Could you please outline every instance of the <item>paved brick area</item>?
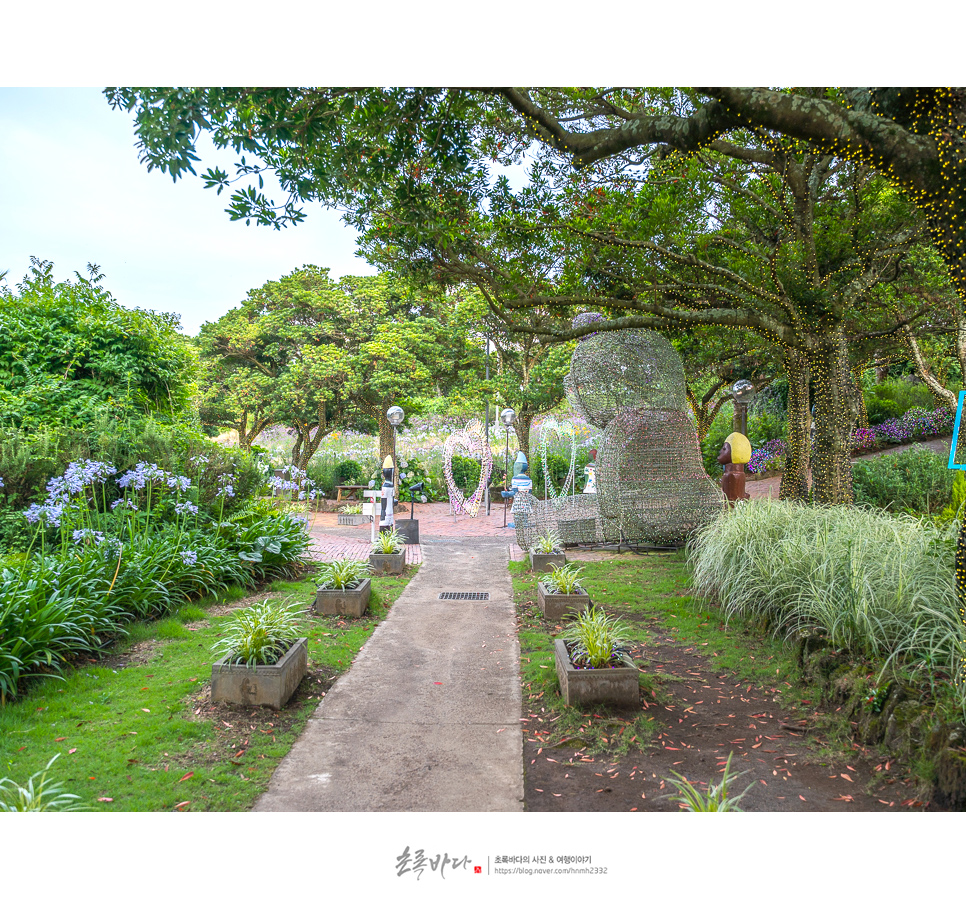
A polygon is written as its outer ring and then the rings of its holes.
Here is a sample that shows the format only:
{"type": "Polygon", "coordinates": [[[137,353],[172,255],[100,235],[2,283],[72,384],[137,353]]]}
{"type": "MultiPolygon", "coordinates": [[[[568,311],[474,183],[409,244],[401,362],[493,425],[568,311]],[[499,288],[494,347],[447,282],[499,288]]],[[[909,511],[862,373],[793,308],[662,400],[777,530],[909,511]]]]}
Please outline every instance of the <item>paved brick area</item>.
{"type": "MultiPolygon", "coordinates": [[[[419,521],[421,542],[442,544],[475,537],[506,541],[511,559],[517,561],[525,559],[524,553],[516,543],[514,528],[504,526],[504,509],[502,504],[494,504],[489,515],[482,509],[474,518],[465,514],[454,516],[448,503],[428,503],[416,505],[415,516],[419,521]]],[[[310,513],[309,529],[311,540],[309,555],[320,561],[329,561],[342,558],[368,559],[371,532],[367,527],[338,525],[336,513],[310,513]]],[[[747,482],[746,487],[751,499],[769,498],[778,499],[780,475],[768,479],[747,482]]],[[[946,437],[920,442],[922,446],[943,454],[948,454],[951,439],[946,437]]],[[[422,563],[421,545],[407,545],[406,562],[412,564],[422,563]]],[[[409,518],[409,505],[404,505],[396,512],[399,518],[409,518]]],[[[577,550],[572,552],[575,558],[589,558],[590,550],[577,550]]],[[[880,452],[891,453],[909,449],[914,445],[902,445],[880,452]]],[[[512,514],[507,513],[507,524],[512,523],[512,514]]]]}
{"type": "MultiPolygon", "coordinates": [[[[503,526],[503,505],[493,505],[489,517],[483,508],[475,518],[464,514],[454,517],[447,503],[427,503],[416,505],[415,517],[419,520],[420,542],[446,542],[475,537],[495,538],[507,543],[512,559],[519,560],[525,557],[517,545],[513,528],[503,526]]],[[[329,561],[342,558],[368,559],[371,531],[364,525],[338,525],[336,513],[310,513],[308,526],[311,542],[309,554],[320,561],[329,561]]],[[[423,560],[420,544],[407,545],[406,563],[417,564],[423,560]]],[[[397,511],[397,518],[409,518],[408,506],[406,511],[397,511]]],[[[512,523],[512,517],[508,515],[506,523],[512,523]]]]}

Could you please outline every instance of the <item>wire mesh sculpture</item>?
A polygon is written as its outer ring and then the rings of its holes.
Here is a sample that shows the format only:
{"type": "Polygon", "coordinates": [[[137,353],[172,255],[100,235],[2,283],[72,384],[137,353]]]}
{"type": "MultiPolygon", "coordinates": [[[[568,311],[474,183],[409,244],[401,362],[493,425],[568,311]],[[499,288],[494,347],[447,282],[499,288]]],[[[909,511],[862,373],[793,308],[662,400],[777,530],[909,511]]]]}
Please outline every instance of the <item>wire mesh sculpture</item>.
{"type": "MultiPolygon", "coordinates": [[[[553,503],[533,500],[520,510],[525,517],[524,526],[517,525],[517,540],[525,550],[541,531],[556,525],[566,543],[623,540],[666,546],[682,544],[692,532],[709,522],[724,507],[724,495],[704,471],[697,436],[687,412],[683,367],[680,357],[667,338],[648,330],[622,330],[591,334],[582,338],[573,354],[570,373],[563,382],[572,406],[592,425],[604,429],[596,460],[596,494],[573,495],[553,503]]],[[[574,328],[603,318],[598,314],[583,314],[574,321],[574,328]]]]}
{"type": "Polygon", "coordinates": [[[466,425],[464,429],[451,434],[444,443],[443,458],[444,471],[451,509],[454,514],[465,513],[472,517],[476,517],[492,475],[492,455],[485,441],[482,425],[479,421],[473,421],[466,425]],[[460,452],[473,458],[479,458],[481,462],[480,482],[469,500],[455,482],[452,469],[452,458],[458,447],[460,452]]]}

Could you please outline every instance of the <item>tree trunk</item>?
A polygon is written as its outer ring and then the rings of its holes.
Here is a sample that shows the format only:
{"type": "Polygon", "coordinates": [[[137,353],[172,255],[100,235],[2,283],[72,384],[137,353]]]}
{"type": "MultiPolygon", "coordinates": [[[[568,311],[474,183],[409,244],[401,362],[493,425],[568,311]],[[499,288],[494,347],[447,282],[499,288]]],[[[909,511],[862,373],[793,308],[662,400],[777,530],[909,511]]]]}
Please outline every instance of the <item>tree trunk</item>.
{"type": "Polygon", "coordinates": [[[868,428],[869,426],[867,409],[862,385],[863,367],[857,367],[853,369],[853,381],[856,393],[858,416],[856,422],[856,428],[868,428]]]}
{"type": "MultiPolygon", "coordinates": [[[[958,404],[958,394],[948,389],[933,371],[929,363],[920,348],[918,340],[908,325],[903,328],[903,335],[914,362],[918,376],[922,379],[936,400],[954,410],[958,404]]],[[[966,319],[961,313],[957,313],[956,350],[961,369],[962,379],[966,381],[966,319]]]]}
{"type": "Polygon", "coordinates": [[[384,401],[382,405],[376,410],[378,414],[376,419],[378,424],[379,436],[379,462],[381,470],[384,459],[387,455],[392,455],[395,474],[395,494],[398,499],[400,483],[398,459],[394,448],[395,442],[395,431],[386,414],[389,408],[393,405],[392,401],[384,401]]]}
{"type": "Polygon", "coordinates": [[[240,447],[245,450],[250,450],[254,441],[269,424],[270,419],[266,418],[257,417],[252,427],[248,429],[248,413],[244,411],[238,424],[235,428],[238,438],[240,447]]]}
{"type": "Polygon", "coordinates": [[[808,477],[811,450],[810,435],[809,384],[810,380],[808,364],[803,354],[796,349],[786,348],[784,356],[784,366],[789,385],[787,409],[788,429],[788,442],[785,471],[782,476],[779,494],[780,499],[805,501],[809,490],[808,477]]]}
{"type": "MultiPolygon", "coordinates": [[[[518,413],[514,423],[514,429],[517,436],[519,448],[527,458],[529,464],[532,468],[533,462],[533,458],[530,457],[529,437],[534,414],[522,410],[518,413]]],[[[511,457],[510,469],[512,473],[514,457],[511,457]]]]}
{"type": "Polygon", "coordinates": [[[690,385],[686,383],[686,397],[694,417],[697,437],[699,443],[704,440],[713,422],[723,405],[728,399],[727,393],[718,399],[713,398],[717,392],[727,385],[723,382],[719,382],[700,402],[693,392],[690,385]]]}
{"type": "Polygon", "coordinates": [[[812,464],[813,498],[817,504],[851,504],[853,499],[851,455],[856,422],[859,415],[858,402],[860,397],[852,376],[846,343],[840,329],[808,355],[809,369],[815,385],[816,410],[815,417],[815,441],[812,464]]]}

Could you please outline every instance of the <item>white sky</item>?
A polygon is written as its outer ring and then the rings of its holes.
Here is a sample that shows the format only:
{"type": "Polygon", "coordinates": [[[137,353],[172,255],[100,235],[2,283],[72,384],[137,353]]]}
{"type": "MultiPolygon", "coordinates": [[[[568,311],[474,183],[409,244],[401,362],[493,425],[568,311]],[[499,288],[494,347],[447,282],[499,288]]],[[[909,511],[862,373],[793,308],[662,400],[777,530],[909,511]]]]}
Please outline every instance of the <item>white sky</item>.
{"type": "MultiPolygon", "coordinates": [[[[355,255],[355,232],[343,224],[337,212],[309,205],[304,223],[280,231],[230,220],[225,212],[227,193],[218,196],[193,175],[175,182],[157,170],[150,173],[138,160],[131,113],[111,109],[100,88],[0,88],[0,271],[8,270],[6,282],[12,288],[26,273],[31,255],[53,261],[56,280],[72,278],[75,270],[85,274],[88,261],[99,265],[106,276],[103,283],[122,305],[180,314],[184,331],[195,335],[201,323],[216,319],[244,299],[248,291],[308,263],[329,267],[334,276],[374,273],[374,269],[355,255]]],[[[235,157],[230,150],[218,160],[229,168],[235,157]]],[[[205,168],[215,162],[202,154],[205,168]]]]}

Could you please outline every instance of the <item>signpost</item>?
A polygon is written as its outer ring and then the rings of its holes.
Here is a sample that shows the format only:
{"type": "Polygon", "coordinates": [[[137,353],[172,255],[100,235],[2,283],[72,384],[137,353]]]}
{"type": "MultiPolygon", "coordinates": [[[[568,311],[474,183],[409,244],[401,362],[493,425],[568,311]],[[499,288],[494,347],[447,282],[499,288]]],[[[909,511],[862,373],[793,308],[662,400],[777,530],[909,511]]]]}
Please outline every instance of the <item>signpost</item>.
{"type": "Polygon", "coordinates": [[[363,504],[363,514],[367,513],[371,514],[371,540],[374,544],[376,540],[378,526],[376,522],[380,507],[379,501],[382,499],[382,490],[363,490],[363,496],[371,501],[367,504],[363,504]]]}

